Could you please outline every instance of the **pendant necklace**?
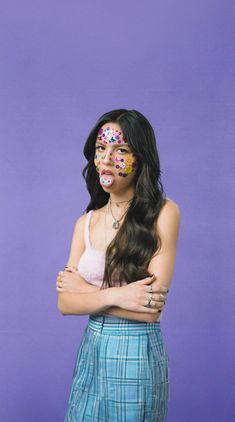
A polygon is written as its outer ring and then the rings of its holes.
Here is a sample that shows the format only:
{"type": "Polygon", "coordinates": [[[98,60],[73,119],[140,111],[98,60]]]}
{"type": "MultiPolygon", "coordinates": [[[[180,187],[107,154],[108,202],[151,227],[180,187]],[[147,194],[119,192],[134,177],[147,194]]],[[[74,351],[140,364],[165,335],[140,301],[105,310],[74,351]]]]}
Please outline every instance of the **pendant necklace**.
{"type": "Polygon", "coordinates": [[[127,203],[131,202],[133,198],[129,199],[131,200],[125,201],[115,202],[111,201],[110,197],[109,199],[109,206],[112,216],[114,220],[114,221],[112,225],[113,229],[118,230],[120,226],[120,222],[125,214],[127,213],[128,209],[127,207],[127,209],[123,214],[121,217],[122,218],[117,219],[115,218],[112,212],[111,205],[111,203],[115,203],[119,208],[119,203],[127,202],[127,203]]]}

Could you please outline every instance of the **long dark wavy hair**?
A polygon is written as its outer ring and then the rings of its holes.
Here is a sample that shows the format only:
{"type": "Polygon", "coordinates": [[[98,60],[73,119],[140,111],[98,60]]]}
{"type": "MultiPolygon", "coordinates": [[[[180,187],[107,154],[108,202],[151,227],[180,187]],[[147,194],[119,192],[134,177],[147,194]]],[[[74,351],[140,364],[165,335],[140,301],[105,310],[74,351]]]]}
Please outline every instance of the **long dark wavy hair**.
{"type": "Polygon", "coordinates": [[[106,249],[102,288],[113,286],[113,275],[118,273],[118,277],[115,276],[115,280],[119,280],[120,284],[125,280],[128,284],[149,276],[148,266],[151,259],[161,248],[161,238],[156,232],[156,222],[161,209],[166,202],[166,198],[162,183],[159,157],[156,145],[156,140],[153,128],[145,116],[136,110],[116,109],[102,115],[90,132],[85,144],[83,152],[88,162],[82,172],[91,199],[85,211],[99,209],[107,203],[110,197],[109,193],[105,192],[100,184],[99,175],[94,164],[95,150],[95,144],[100,127],[107,123],[116,122],[121,128],[124,136],[137,160],[137,168],[134,180],[135,190],[134,195],[122,224],[116,235],[106,249]]]}

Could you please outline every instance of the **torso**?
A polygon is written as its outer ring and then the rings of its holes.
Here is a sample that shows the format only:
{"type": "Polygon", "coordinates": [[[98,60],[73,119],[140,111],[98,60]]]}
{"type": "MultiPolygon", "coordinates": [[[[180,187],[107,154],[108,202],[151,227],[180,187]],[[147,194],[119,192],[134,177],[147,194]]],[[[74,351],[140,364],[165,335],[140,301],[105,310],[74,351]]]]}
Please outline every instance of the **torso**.
{"type": "MultiPolygon", "coordinates": [[[[106,216],[106,205],[98,210],[93,210],[92,217],[90,221],[90,240],[91,246],[95,249],[99,250],[106,251],[107,247],[111,242],[117,234],[124,220],[124,216],[120,223],[119,229],[113,229],[112,225],[114,220],[110,212],[110,210],[106,216]],[[105,215],[106,217],[106,228],[105,225],[105,215]]],[[[117,212],[113,211],[114,216],[119,219],[117,212]]]]}
{"type": "MultiPolygon", "coordinates": [[[[107,216],[106,217],[106,230],[105,227],[105,216],[107,208],[107,205],[104,205],[101,209],[93,210],[92,217],[90,223],[90,240],[91,246],[95,249],[100,250],[105,252],[108,246],[117,234],[120,228],[124,221],[125,216],[121,219],[119,229],[113,229],[112,225],[114,220],[109,209],[107,216]]],[[[120,217],[119,218],[117,212],[114,208],[113,213],[115,217],[119,219],[124,211],[120,211],[120,217]]],[[[166,198],[167,202],[171,201],[171,198],[166,198]]]]}

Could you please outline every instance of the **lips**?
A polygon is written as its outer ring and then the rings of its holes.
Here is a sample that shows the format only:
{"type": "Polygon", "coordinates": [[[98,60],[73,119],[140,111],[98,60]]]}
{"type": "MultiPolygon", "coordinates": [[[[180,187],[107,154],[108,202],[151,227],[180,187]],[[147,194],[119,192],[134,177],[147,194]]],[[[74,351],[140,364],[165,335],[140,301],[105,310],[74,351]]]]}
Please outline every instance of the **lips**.
{"type": "Polygon", "coordinates": [[[114,173],[112,171],[108,170],[102,170],[101,175],[106,174],[113,175],[114,177],[114,173]]]}
{"type": "Polygon", "coordinates": [[[102,170],[101,174],[100,175],[100,182],[103,187],[107,188],[111,187],[114,183],[115,181],[115,177],[113,172],[109,170],[102,170]]]}

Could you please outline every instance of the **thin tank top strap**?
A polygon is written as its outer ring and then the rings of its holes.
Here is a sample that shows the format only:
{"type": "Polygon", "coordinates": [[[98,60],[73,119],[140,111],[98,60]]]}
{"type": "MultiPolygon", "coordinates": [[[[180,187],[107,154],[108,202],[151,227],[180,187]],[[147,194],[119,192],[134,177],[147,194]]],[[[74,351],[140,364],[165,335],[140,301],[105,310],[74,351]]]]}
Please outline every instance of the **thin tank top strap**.
{"type": "Polygon", "coordinates": [[[89,230],[90,222],[93,211],[94,210],[90,210],[87,214],[85,224],[85,238],[84,236],[85,244],[86,248],[90,248],[91,247],[90,238],[89,230]]]}

